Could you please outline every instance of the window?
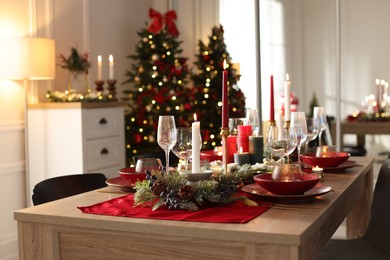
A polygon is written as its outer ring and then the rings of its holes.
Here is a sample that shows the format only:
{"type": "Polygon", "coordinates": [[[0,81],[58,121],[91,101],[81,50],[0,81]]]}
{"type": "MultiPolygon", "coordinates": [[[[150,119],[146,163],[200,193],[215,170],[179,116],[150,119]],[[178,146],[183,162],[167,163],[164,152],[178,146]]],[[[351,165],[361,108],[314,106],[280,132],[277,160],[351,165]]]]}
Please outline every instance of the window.
{"type": "MultiPolygon", "coordinates": [[[[229,0],[220,0],[220,21],[225,30],[225,43],[234,63],[240,63],[240,73],[242,76],[238,85],[246,95],[246,104],[248,108],[254,108],[257,106],[256,101],[256,95],[252,94],[257,90],[256,81],[256,59],[255,55],[256,51],[255,22],[255,8],[254,1],[250,0],[237,1],[229,0]]],[[[285,50],[283,10],[283,6],[281,2],[277,0],[260,0],[260,7],[261,60],[262,110],[263,121],[268,120],[269,116],[270,74],[278,75],[278,77],[274,77],[275,95],[275,105],[279,104],[279,97],[278,93],[283,93],[283,84],[284,78],[280,78],[280,75],[285,75],[286,66],[285,57],[285,50]]],[[[275,107],[276,112],[279,107],[275,107]]]]}

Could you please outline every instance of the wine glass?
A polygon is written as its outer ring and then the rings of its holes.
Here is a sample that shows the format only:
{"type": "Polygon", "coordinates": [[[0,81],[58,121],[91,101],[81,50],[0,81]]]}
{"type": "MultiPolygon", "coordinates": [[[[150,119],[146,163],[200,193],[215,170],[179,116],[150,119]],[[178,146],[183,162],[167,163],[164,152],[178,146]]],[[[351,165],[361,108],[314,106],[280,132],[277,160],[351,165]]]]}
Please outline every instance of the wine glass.
{"type": "Polygon", "coordinates": [[[238,129],[237,131],[237,126],[240,125],[245,125],[246,123],[246,118],[229,118],[229,127],[230,135],[237,135],[238,129]]]}
{"type": "Polygon", "coordinates": [[[307,138],[307,134],[308,134],[306,122],[306,117],[304,112],[293,112],[291,115],[291,134],[294,135],[297,141],[298,159],[298,165],[302,164],[301,163],[300,157],[302,144],[306,143],[307,138]]]}
{"type": "Polygon", "coordinates": [[[307,142],[309,142],[315,140],[317,138],[319,130],[318,125],[318,119],[316,118],[311,118],[306,120],[307,130],[307,142]]]}
{"type": "Polygon", "coordinates": [[[319,145],[321,148],[322,134],[324,130],[325,130],[327,126],[327,122],[326,115],[324,107],[314,107],[313,113],[313,117],[316,121],[318,126],[318,129],[319,145]]]}
{"type": "Polygon", "coordinates": [[[192,137],[191,128],[187,127],[178,127],[176,130],[177,140],[175,145],[173,146],[172,151],[175,155],[183,161],[185,162],[185,170],[188,170],[188,162],[189,156],[191,152],[192,146],[192,137]]]}
{"type": "Polygon", "coordinates": [[[259,121],[258,110],[256,109],[247,109],[246,116],[246,124],[252,126],[252,135],[257,136],[261,135],[260,134],[260,128],[259,121]]]}
{"type": "Polygon", "coordinates": [[[309,147],[309,143],[317,138],[319,130],[318,125],[318,120],[314,118],[310,118],[306,120],[307,130],[307,139],[305,143],[305,148],[306,152],[308,151],[309,147]]]}
{"type": "Polygon", "coordinates": [[[176,132],[176,128],[175,123],[174,116],[170,116],[168,115],[166,116],[159,116],[157,135],[157,141],[160,147],[165,151],[166,159],[166,172],[169,173],[169,154],[170,150],[174,147],[175,144],[177,139],[176,132]]]}
{"type": "Polygon", "coordinates": [[[280,157],[284,157],[289,155],[294,151],[297,146],[297,141],[296,136],[292,134],[291,128],[287,128],[281,127],[271,126],[268,130],[266,142],[267,146],[272,150],[272,152],[280,156],[280,157]]]}

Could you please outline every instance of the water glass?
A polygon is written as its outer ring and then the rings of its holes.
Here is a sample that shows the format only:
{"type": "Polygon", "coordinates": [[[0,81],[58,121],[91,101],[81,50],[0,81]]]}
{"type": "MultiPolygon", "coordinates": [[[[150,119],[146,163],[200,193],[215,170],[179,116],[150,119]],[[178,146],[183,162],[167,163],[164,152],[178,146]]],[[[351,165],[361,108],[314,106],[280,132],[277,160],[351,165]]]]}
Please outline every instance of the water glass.
{"type": "Polygon", "coordinates": [[[157,135],[157,141],[160,147],[165,151],[166,159],[166,172],[169,173],[169,154],[172,149],[177,141],[175,119],[174,121],[174,116],[166,115],[168,116],[159,116],[157,135]]]}

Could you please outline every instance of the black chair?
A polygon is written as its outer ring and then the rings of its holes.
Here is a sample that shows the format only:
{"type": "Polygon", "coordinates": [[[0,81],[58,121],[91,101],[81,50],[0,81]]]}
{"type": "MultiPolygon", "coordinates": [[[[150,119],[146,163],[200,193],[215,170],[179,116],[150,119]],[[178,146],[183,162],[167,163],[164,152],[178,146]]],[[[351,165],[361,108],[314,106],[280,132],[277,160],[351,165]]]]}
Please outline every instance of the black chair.
{"type": "Polygon", "coordinates": [[[335,239],[329,241],[320,253],[316,260],[335,259],[369,260],[373,259],[377,260],[386,259],[390,259],[390,178],[390,159],[388,159],[382,164],[375,187],[371,211],[371,217],[366,231],[362,238],[346,240],[335,239]]]}
{"type": "Polygon", "coordinates": [[[56,177],[44,180],[34,186],[32,200],[34,205],[37,205],[74,195],[89,191],[107,186],[105,182],[106,178],[104,174],[100,173],[88,173],[84,174],[68,175],[56,177]]]}

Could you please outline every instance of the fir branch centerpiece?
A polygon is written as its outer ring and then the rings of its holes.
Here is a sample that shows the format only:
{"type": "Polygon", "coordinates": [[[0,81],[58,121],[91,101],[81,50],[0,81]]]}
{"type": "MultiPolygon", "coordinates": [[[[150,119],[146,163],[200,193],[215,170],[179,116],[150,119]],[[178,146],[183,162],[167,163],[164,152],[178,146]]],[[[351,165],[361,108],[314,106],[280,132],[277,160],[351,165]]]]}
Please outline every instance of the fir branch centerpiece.
{"type": "Polygon", "coordinates": [[[147,206],[152,207],[152,210],[156,210],[162,206],[166,206],[169,210],[175,210],[182,209],[190,211],[197,211],[202,207],[212,204],[227,204],[239,200],[244,200],[246,196],[238,194],[242,186],[249,180],[253,180],[253,176],[261,172],[268,172],[267,168],[252,168],[250,164],[238,168],[229,174],[225,174],[221,172],[215,172],[209,180],[202,180],[188,185],[187,175],[182,175],[176,171],[172,171],[168,174],[163,171],[146,171],[147,179],[141,182],[137,182],[135,187],[136,191],[134,196],[135,206],[147,206]]]}

